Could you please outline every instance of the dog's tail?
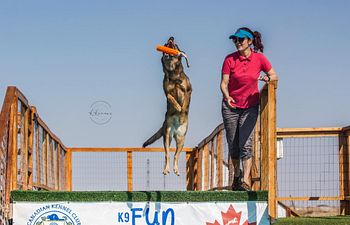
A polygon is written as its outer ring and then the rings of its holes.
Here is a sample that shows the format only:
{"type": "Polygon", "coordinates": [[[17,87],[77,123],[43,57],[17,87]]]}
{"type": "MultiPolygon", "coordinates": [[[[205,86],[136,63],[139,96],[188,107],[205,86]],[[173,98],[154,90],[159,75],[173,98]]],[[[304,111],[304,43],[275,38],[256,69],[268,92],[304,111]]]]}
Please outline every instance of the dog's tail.
{"type": "Polygon", "coordinates": [[[153,143],[157,140],[163,136],[163,127],[162,127],[151,137],[142,145],[143,147],[144,148],[153,143]]]}

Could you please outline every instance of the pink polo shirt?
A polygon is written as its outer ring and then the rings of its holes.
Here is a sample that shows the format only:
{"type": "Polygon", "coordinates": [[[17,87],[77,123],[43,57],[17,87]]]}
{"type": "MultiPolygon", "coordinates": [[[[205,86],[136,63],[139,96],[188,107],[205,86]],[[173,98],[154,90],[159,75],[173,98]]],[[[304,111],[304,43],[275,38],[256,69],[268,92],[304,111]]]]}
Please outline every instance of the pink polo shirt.
{"type": "Polygon", "coordinates": [[[261,71],[268,72],[272,67],[270,63],[265,56],[261,53],[257,53],[252,50],[251,55],[247,58],[240,55],[238,51],[226,56],[222,68],[222,74],[229,74],[229,82],[228,87],[229,95],[234,99],[236,103],[236,107],[241,108],[247,108],[255,106],[259,104],[259,99],[258,80],[261,71]]]}

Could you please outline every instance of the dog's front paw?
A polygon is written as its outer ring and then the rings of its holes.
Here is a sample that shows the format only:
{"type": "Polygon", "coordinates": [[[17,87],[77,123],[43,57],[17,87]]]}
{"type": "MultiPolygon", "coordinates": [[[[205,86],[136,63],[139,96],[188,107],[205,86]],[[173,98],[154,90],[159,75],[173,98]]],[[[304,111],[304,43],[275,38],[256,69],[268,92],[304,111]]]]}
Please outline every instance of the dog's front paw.
{"type": "Polygon", "coordinates": [[[174,109],[175,107],[176,111],[181,112],[182,110],[181,106],[178,104],[174,104],[174,109]]]}
{"type": "Polygon", "coordinates": [[[180,105],[172,95],[168,94],[167,97],[167,98],[170,103],[171,104],[172,104],[176,111],[180,112],[182,111],[182,107],[180,105]]]}

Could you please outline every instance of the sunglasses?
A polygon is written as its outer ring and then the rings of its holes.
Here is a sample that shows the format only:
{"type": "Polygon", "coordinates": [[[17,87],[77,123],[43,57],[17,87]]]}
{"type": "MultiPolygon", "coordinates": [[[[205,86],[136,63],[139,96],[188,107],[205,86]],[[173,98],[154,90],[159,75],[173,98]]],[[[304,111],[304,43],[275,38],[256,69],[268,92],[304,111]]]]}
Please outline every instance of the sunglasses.
{"type": "Polygon", "coordinates": [[[234,43],[238,43],[242,44],[246,38],[233,37],[232,40],[234,43]]]}

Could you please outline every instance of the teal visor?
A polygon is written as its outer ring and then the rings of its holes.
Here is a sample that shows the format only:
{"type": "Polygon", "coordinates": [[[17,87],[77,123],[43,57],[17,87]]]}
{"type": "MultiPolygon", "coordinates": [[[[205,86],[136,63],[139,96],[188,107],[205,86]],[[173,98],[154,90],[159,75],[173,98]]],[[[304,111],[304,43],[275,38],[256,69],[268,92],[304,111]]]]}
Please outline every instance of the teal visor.
{"type": "Polygon", "coordinates": [[[232,39],[236,37],[241,38],[246,38],[253,39],[253,35],[250,32],[240,29],[234,34],[229,36],[229,39],[232,39]]]}

